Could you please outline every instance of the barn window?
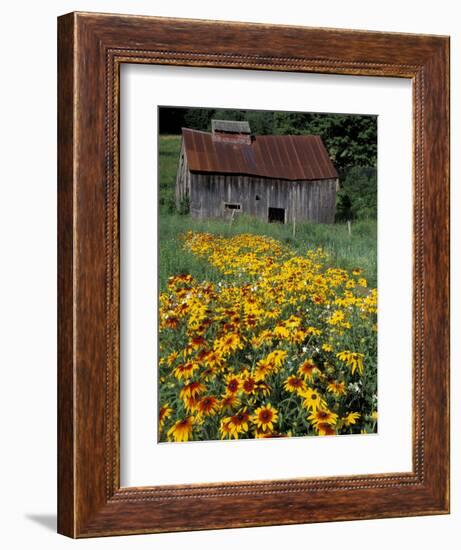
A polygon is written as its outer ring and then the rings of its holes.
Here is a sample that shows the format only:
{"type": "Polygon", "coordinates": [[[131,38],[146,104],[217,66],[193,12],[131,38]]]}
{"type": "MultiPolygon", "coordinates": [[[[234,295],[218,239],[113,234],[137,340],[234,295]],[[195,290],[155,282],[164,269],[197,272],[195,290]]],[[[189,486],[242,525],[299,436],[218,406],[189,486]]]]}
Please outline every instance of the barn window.
{"type": "Polygon", "coordinates": [[[255,198],[255,200],[259,201],[260,200],[260,196],[258,195],[256,195],[255,198]]]}
{"type": "Polygon", "coordinates": [[[224,209],[227,210],[241,210],[241,204],[237,203],[224,203],[224,209]]]}
{"type": "Polygon", "coordinates": [[[285,223],[285,209],[281,208],[279,208],[269,207],[268,212],[268,221],[271,222],[285,223]]]}

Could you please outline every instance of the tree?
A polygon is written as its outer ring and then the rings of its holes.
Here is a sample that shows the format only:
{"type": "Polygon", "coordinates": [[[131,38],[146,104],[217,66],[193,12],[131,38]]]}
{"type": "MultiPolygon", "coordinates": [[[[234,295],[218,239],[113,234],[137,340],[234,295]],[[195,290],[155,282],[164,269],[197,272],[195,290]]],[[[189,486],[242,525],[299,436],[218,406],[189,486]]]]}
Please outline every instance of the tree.
{"type": "Polygon", "coordinates": [[[361,167],[357,166],[349,169],[340,189],[337,195],[337,219],[344,220],[375,218],[377,217],[377,175],[376,168],[370,167],[361,167]]]}
{"type": "Polygon", "coordinates": [[[322,139],[333,163],[339,173],[341,188],[338,193],[337,210],[337,217],[344,220],[360,218],[375,217],[377,208],[376,170],[377,162],[377,117],[372,115],[310,113],[275,111],[254,111],[237,109],[187,108],[160,108],[159,128],[161,133],[180,133],[182,126],[198,130],[211,131],[211,119],[239,120],[248,120],[253,135],[319,135],[322,139]]]}
{"type": "Polygon", "coordinates": [[[198,130],[210,131],[211,127],[211,120],[213,117],[215,111],[214,109],[200,108],[188,108],[184,116],[184,123],[186,127],[198,130]]]}
{"type": "Polygon", "coordinates": [[[286,113],[280,112],[274,114],[275,122],[274,134],[309,134],[320,135],[336,168],[344,176],[347,169],[353,166],[367,166],[376,167],[377,161],[377,130],[376,117],[368,115],[353,115],[306,113],[286,113]]]}
{"type": "Polygon", "coordinates": [[[348,169],[354,166],[367,166],[376,167],[377,161],[377,117],[371,115],[333,114],[289,112],[257,111],[232,109],[190,108],[161,108],[160,113],[160,119],[159,124],[161,133],[180,133],[182,126],[205,131],[211,131],[211,119],[242,120],[248,120],[253,134],[258,135],[304,135],[309,134],[320,135],[336,168],[340,171],[340,176],[344,178],[348,169]]]}

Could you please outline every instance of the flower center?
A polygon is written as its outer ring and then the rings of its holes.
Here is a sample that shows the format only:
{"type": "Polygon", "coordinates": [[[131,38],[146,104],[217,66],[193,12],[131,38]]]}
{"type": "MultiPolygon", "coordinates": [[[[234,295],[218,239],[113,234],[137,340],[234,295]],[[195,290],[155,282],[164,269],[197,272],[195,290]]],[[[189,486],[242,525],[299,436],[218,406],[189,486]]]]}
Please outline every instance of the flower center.
{"type": "Polygon", "coordinates": [[[260,415],[260,419],[264,422],[269,422],[272,417],[272,413],[268,410],[263,410],[260,415]]]}

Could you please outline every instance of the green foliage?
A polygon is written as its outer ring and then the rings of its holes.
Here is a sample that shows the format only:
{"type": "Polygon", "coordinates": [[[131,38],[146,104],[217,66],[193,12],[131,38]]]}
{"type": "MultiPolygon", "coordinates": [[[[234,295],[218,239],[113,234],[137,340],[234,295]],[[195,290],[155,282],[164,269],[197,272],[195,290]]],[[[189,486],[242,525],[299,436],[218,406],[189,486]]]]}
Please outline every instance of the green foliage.
{"type": "Polygon", "coordinates": [[[311,224],[297,224],[295,237],[292,236],[292,225],[276,224],[268,224],[264,221],[239,215],[230,226],[228,221],[218,220],[196,220],[185,214],[189,204],[179,205],[179,212],[175,208],[175,185],[181,140],[180,136],[159,136],[159,199],[160,221],[160,281],[163,289],[169,275],[180,272],[189,273],[198,278],[213,280],[213,269],[199,259],[182,251],[179,239],[181,234],[189,230],[210,232],[218,234],[229,235],[244,232],[271,236],[294,247],[301,252],[309,248],[322,247],[332,254],[335,264],[346,269],[352,269],[357,266],[362,268],[371,285],[376,285],[377,253],[376,216],[376,171],[368,169],[351,169],[346,175],[345,181],[339,194],[338,220],[357,219],[352,225],[352,235],[349,236],[346,223],[337,223],[333,225],[311,224]],[[359,205],[367,201],[375,205],[374,216],[362,215],[368,210],[369,204],[354,210],[359,214],[345,213],[341,201],[349,200],[349,194],[359,205]],[[363,184],[366,174],[369,174],[368,188],[363,184]],[[353,178],[359,178],[359,185],[355,188],[353,178]],[[361,221],[361,217],[370,219],[361,221]]]}
{"type": "Polygon", "coordinates": [[[160,212],[167,213],[172,213],[176,212],[175,197],[175,191],[176,177],[178,165],[181,143],[181,136],[161,136],[159,139],[159,166],[158,170],[159,188],[159,206],[160,212]]]}
{"type": "Polygon", "coordinates": [[[212,118],[218,119],[242,121],[246,120],[249,122],[252,134],[257,135],[266,135],[274,133],[274,125],[273,121],[274,113],[270,111],[254,111],[236,110],[223,109],[215,111],[212,118]]]}
{"type": "Polygon", "coordinates": [[[296,234],[293,238],[292,225],[276,224],[269,224],[261,220],[243,215],[238,216],[231,225],[228,221],[214,219],[198,220],[185,215],[163,213],[160,217],[159,264],[160,289],[164,289],[169,276],[175,273],[190,274],[198,280],[209,280],[215,282],[221,280],[221,276],[209,263],[182,249],[181,235],[190,230],[228,236],[244,233],[270,236],[290,246],[301,255],[309,249],[321,247],[331,255],[332,265],[350,270],[359,267],[371,286],[376,286],[377,276],[377,225],[375,220],[358,221],[352,224],[352,234],[349,235],[346,223],[338,223],[333,225],[304,223],[296,225],[296,234]]]}
{"type": "Polygon", "coordinates": [[[347,170],[345,178],[341,183],[341,188],[337,195],[337,219],[342,220],[365,219],[376,219],[377,215],[377,177],[376,168],[355,166],[347,170]]]}
{"type": "Polygon", "coordinates": [[[191,231],[182,238],[183,250],[214,266],[219,281],[176,273],[169,281],[168,289],[160,295],[159,330],[159,404],[163,407],[163,422],[159,432],[161,441],[190,439],[251,438],[274,431],[273,435],[294,437],[324,433],[352,434],[376,432],[377,384],[377,294],[367,285],[360,272],[338,271],[330,256],[322,251],[301,249],[301,254],[269,237],[244,234],[227,236],[191,231]],[[228,396],[231,390],[239,400],[225,404],[218,398],[228,396]],[[319,427],[320,419],[330,423],[334,428],[319,427]],[[255,427],[264,428],[264,434],[258,433],[255,427]],[[263,392],[257,382],[265,384],[263,392]],[[259,416],[263,408],[267,414],[259,416]]]}
{"type": "Polygon", "coordinates": [[[278,112],[273,114],[275,122],[274,129],[274,134],[309,134],[320,135],[335,166],[341,174],[349,167],[356,166],[376,166],[377,150],[377,125],[375,116],[307,113],[290,113],[278,112]]]}
{"type": "Polygon", "coordinates": [[[190,210],[190,206],[189,197],[183,197],[180,201],[177,210],[180,215],[185,215],[189,214],[190,210]]]}
{"type": "Polygon", "coordinates": [[[169,119],[171,124],[176,123],[178,134],[182,125],[198,130],[211,131],[211,118],[233,120],[248,120],[253,134],[258,135],[300,135],[313,134],[321,136],[335,166],[342,177],[348,168],[355,166],[365,166],[376,167],[377,157],[377,117],[372,115],[335,114],[259,111],[252,111],[229,109],[208,109],[194,108],[184,109],[183,121],[179,121],[178,109],[161,108],[160,113],[160,127],[166,127],[169,119]]]}
{"type": "MultiPolygon", "coordinates": [[[[215,112],[215,109],[191,108],[189,109],[185,109],[184,119],[184,123],[185,127],[198,130],[207,131],[211,131],[211,120],[215,112]]],[[[167,112],[164,116],[168,116],[167,112]]]]}

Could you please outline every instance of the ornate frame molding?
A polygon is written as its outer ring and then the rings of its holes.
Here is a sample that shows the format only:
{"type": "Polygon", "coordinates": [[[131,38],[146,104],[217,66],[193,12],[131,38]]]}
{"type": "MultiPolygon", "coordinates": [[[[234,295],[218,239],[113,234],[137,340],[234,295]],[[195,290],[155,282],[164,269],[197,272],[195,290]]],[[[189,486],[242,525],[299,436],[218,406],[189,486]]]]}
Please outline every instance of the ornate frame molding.
{"type": "Polygon", "coordinates": [[[449,197],[448,38],[440,37],[141,17],[74,13],[59,18],[59,164],[58,169],[59,217],[59,532],[75,537],[319,521],[443,513],[448,513],[449,489],[448,353],[449,197]],[[150,487],[120,487],[119,396],[119,104],[121,63],[154,64],[400,77],[413,79],[414,135],[413,422],[413,471],[379,475],[150,487]],[[218,44],[209,30],[218,26],[221,38],[218,44]],[[430,406],[434,399],[444,405],[436,410],[430,406]]]}

